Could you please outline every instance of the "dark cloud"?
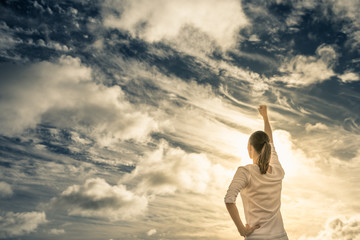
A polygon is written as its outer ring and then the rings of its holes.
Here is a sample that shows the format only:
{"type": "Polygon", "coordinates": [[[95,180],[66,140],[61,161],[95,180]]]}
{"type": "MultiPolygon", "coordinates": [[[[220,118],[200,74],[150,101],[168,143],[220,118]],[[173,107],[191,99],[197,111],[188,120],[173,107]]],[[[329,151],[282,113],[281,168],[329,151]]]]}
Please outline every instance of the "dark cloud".
{"type": "Polygon", "coordinates": [[[126,189],[125,185],[120,185],[110,186],[104,179],[96,178],[94,179],[88,179],[83,186],[76,185],[68,187],[58,198],[53,200],[53,203],[57,208],[66,209],[70,215],[76,215],[90,217],[94,217],[107,218],[111,220],[129,220],[143,214],[147,207],[148,202],[146,197],[137,195],[126,189]]]}

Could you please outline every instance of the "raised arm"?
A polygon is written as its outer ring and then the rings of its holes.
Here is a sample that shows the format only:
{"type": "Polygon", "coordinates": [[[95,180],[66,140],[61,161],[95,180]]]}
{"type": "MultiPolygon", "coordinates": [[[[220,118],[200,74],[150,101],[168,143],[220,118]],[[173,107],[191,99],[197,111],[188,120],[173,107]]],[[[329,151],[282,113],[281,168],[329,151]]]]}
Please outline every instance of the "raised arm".
{"type": "Polygon", "coordinates": [[[265,105],[260,105],[258,109],[259,112],[263,118],[264,122],[264,132],[269,136],[271,144],[272,142],[273,144],[272,130],[269,122],[267,110],[267,106],[265,105]]]}

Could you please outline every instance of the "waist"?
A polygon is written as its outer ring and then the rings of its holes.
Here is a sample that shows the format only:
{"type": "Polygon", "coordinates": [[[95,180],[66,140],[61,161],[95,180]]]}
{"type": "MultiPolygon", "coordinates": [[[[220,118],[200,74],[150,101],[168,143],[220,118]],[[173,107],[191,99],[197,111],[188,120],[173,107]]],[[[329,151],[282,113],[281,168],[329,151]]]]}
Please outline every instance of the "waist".
{"type": "Polygon", "coordinates": [[[282,232],[284,233],[274,235],[264,234],[252,234],[249,236],[245,237],[245,240],[289,240],[286,232],[282,232]]]}
{"type": "Polygon", "coordinates": [[[249,222],[250,226],[255,225],[260,225],[260,228],[256,229],[250,236],[249,240],[255,240],[274,239],[282,239],[287,236],[286,232],[284,228],[282,217],[280,211],[278,211],[275,215],[268,219],[249,219],[248,223],[249,222]]]}

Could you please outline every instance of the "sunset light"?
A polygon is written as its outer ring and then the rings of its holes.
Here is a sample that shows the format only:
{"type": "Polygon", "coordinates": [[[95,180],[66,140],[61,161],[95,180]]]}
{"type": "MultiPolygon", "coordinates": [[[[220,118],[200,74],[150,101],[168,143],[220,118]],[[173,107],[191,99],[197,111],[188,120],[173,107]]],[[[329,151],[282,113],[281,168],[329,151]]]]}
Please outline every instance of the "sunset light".
{"type": "Polygon", "coordinates": [[[303,1],[265,0],[252,1],[238,0],[75,0],[62,1],[42,0],[2,0],[0,4],[0,239],[46,240],[50,239],[127,240],[138,239],[207,240],[244,239],[243,234],[250,240],[263,230],[275,237],[281,231],[264,223],[273,223],[292,240],[360,240],[360,0],[303,1]],[[262,158],[253,152],[252,158],[260,161],[253,165],[248,150],[249,137],[256,131],[265,131],[264,125],[272,127],[273,145],[269,142],[269,133],[260,133],[262,158]],[[270,176],[270,151],[274,145],[279,161],[273,179],[266,182],[261,180],[270,176]],[[243,226],[237,224],[230,213],[238,209],[243,226]],[[224,200],[233,179],[238,182],[231,194],[224,200]],[[245,211],[260,206],[264,211],[245,211]],[[267,109],[268,119],[259,109],[267,109]],[[248,203],[260,196],[255,205],[248,203]],[[259,195],[245,195],[248,190],[259,195]],[[255,223],[246,229],[247,221],[255,223]],[[264,224],[255,229],[259,221],[264,224]]]}

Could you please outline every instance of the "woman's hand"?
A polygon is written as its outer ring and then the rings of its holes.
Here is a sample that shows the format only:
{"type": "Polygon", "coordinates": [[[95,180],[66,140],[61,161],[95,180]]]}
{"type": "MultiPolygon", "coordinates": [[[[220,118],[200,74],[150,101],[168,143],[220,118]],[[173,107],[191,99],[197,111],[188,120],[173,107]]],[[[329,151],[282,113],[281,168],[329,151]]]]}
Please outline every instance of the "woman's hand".
{"type": "Polygon", "coordinates": [[[260,105],[258,109],[259,112],[263,118],[267,118],[267,106],[265,105],[260,105]]]}
{"type": "Polygon", "coordinates": [[[244,229],[241,231],[239,231],[240,235],[246,237],[244,236],[248,236],[254,232],[254,230],[258,229],[259,228],[261,227],[258,225],[253,226],[251,227],[247,224],[246,224],[244,229]]]}

